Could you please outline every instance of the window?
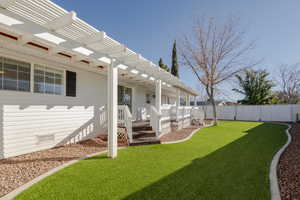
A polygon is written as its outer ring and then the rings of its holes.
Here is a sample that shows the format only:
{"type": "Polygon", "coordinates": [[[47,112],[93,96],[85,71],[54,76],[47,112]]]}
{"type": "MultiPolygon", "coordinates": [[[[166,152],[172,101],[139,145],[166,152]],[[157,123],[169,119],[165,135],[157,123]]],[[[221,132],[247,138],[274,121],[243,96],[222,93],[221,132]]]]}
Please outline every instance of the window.
{"type": "Polygon", "coordinates": [[[184,97],[180,97],[180,104],[181,106],[185,106],[186,104],[186,98],[184,97]]]}
{"type": "Polygon", "coordinates": [[[131,111],[132,109],[132,88],[130,88],[122,86],[119,85],[118,88],[118,105],[126,105],[128,106],[131,111]]]}
{"type": "Polygon", "coordinates": [[[66,96],[75,97],[76,97],[76,72],[67,71],[66,74],[66,96]]]}
{"type": "Polygon", "coordinates": [[[12,59],[4,58],[0,58],[0,89],[9,90],[20,91],[24,91],[29,92],[30,90],[30,64],[28,63],[17,61],[12,59]]]}
{"type": "Polygon", "coordinates": [[[52,94],[61,95],[63,92],[63,72],[62,70],[58,70],[44,66],[40,65],[35,65],[34,68],[34,92],[37,93],[41,93],[52,94]]]}

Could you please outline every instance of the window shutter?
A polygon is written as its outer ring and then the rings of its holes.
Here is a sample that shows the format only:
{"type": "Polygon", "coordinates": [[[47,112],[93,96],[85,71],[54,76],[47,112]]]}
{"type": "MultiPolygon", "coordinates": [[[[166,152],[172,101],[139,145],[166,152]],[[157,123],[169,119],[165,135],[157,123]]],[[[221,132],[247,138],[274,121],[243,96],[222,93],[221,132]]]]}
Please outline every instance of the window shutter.
{"type": "Polygon", "coordinates": [[[66,96],[75,97],[76,97],[76,72],[66,71],[66,96]]]}

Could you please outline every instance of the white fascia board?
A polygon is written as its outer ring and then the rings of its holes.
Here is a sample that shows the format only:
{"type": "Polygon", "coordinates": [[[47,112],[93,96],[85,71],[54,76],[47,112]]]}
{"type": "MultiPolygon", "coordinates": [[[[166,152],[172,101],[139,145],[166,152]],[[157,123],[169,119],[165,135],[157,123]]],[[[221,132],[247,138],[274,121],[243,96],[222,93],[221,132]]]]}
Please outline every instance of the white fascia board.
{"type": "Polygon", "coordinates": [[[20,45],[24,45],[27,44],[27,43],[32,41],[34,37],[30,35],[20,35],[22,36],[18,37],[18,41],[16,42],[20,45]]]}
{"type": "Polygon", "coordinates": [[[16,2],[16,0],[0,0],[0,7],[4,8],[4,9],[8,8],[9,5],[16,2]]]}
{"type": "Polygon", "coordinates": [[[50,56],[55,55],[60,52],[62,52],[62,50],[58,48],[49,48],[48,53],[50,56]]]}
{"type": "Polygon", "coordinates": [[[59,17],[52,21],[47,23],[47,24],[43,25],[47,28],[53,31],[54,31],[64,28],[66,26],[70,25],[76,20],[77,16],[76,17],[76,12],[72,11],[68,13],[60,17],[59,17]]]}
{"type": "Polygon", "coordinates": [[[74,62],[78,62],[82,60],[86,59],[86,57],[81,55],[75,54],[77,55],[73,55],[72,58],[73,63],[74,62]]]}

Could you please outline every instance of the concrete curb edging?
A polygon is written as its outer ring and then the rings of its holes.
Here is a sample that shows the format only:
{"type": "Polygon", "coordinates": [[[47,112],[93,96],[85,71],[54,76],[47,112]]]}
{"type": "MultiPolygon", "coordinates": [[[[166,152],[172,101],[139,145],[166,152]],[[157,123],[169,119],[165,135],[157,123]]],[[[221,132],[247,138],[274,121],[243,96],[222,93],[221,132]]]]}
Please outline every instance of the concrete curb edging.
{"type": "Polygon", "coordinates": [[[200,130],[204,128],[206,128],[214,125],[209,125],[207,126],[201,127],[197,129],[196,129],[187,137],[183,139],[179,140],[165,142],[161,142],[161,144],[172,144],[184,142],[192,138],[194,134],[198,132],[200,130]]]}
{"type": "MultiPolygon", "coordinates": [[[[21,193],[26,190],[30,187],[36,183],[49,176],[79,161],[84,160],[88,158],[107,153],[107,150],[103,150],[105,151],[102,151],[87,155],[83,157],[67,162],[59,166],[54,168],[43,174],[37,177],[23,185],[19,187],[2,197],[0,197],[0,200],[10,200],[14,198],[21,193]]],[[[192,132],[189,136],[181,140],[172,141],[168,142],[161,142],[161,144],[169,144],[180,143],[188,140],[192,138],[192,136],[200,130],[204,128],[206,128],[211,126],[213,125],[208,125],[210,126],[205,126],[197,129],[192,132]]],[[[127,148],[128,147],[120,147],[119,150],[127,148]]]]}
{"type": "MultiPolygon", "coordinates": [[[[19,187],[2,197],[0,197],[0,200],[10,200],[14,198],[21,193],[36,183],[49,176],[55,173],[56,172],[61,170],[79,161],[84,160],[91,157],[103,154],[107,152],[107,150],[103,150],[105,151],[102,151],[87,155],[83,157],[67,162],[59,166],[54,168],[47,172],[37,177],[23,185],[19,187]]],[[[121,147],[117,149],[123,149],[127,147],[125,147],[121,147]]]]}
{"type": "Polygon", "coordinates": [[[288,140],[286,143],[274,156],[271,163],[269,176],[270,184],[271,200],[281,200],[281,197],[279,187],[277,172],[277,167],[281,156],[286,149],[288,147],[292,140],[291,136],[289,132],[291,128],[291,125],[289,124],[283,124],[288,126],[289,127],[285,130],[287,137],[288,135],[288,140]]]}

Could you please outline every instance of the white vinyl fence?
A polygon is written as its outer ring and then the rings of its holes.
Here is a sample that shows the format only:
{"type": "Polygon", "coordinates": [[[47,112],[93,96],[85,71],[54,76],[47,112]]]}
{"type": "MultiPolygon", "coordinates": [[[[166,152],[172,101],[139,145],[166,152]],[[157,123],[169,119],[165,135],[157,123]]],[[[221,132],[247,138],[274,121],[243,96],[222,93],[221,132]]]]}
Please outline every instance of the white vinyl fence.
{"type": "MultiPolygon", "coordinates": [[[[296,104],[292,105],[249,105],[227,106],[217,106],[217,118],[221,120],[231,120],[252,121],[267,121],[290,122],[294,122],[299,120],[300,110],[300,104],[296,104]]],[[[202,108],[206,115],[207,120],[213,118],[212,106],[203,106],[202,108]]]]}

